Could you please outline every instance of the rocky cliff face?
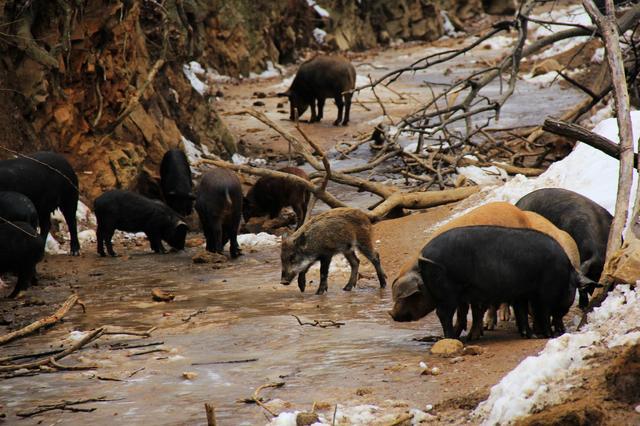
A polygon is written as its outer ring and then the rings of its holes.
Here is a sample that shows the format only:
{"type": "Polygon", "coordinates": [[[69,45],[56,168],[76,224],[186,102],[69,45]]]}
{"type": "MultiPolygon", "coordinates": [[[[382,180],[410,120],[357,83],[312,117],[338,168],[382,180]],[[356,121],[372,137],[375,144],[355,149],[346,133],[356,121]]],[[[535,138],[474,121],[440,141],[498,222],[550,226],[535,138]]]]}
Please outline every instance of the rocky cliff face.
{"type": "Polygon", "coordinates": [[[158,165],[164,152],[181,144],[184,137],[216,154],[227,155],[235,150],[235,142],[215,111],[210,94],[195,92],[183,71],[184,64],[194,60],[223,74],[240,77],[264,69],[268,62],[293,62],[302,48],[321,48],[313,30],[318,27],[328,33],[324,49],[364,49],[399,38],[431,40],[443,35],[443,9],[454,23],[472,16],[481,8],[479,1],[445,0],[401,0],[394,2],[379,0],[321,0],[319,7],[314,1],[300,0],[168,0],[161,2],[142,0],[0,0],[0,56],[0,91],[3,95],[0,111],[0,152],[2,159],[11,156],[11,151],[28,152],[47,149],[65,153],[77,170],[83,195],[89,202],[104,190],[114,188],[134,188],[151,195],[157,194],[158,165]]]}

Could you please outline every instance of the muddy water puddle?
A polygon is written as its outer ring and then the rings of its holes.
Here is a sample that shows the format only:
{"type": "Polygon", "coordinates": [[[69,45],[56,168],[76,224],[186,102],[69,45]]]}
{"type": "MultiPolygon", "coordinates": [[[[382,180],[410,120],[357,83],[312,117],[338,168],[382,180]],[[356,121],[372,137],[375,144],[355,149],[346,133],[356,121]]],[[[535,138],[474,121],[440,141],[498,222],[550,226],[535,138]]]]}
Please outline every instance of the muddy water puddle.
{"type": "MultiPolygon", "coordinates": [[[[418,365],[428,346],[411,340],[426,334],[438,334],[441,328],[434,317],[415,324],[392,323],[386,312],[390,304],[390,289],[380,290],[372,268],[362,261],[360,286],[349,293],[341,290],[348,276],[338,265],[330,276],[328,295],[314,295],[318,278],[316,269],[307,276],[313,280],[303,295],[295,285],[286,287],[279,284],[279,247],[267,246],[247,254],[226,268],[214,270],[208,265],[193,265],[190,258],[194,251],[163,256],[138,252],[122,259],[99,259],[87,254],[74,283],[87,306],[87,313],[73,311],[66,321],[42,336],[31,337],[2,348],[0,355],[34,352],[54,347],[73,330],[85,331],[104,324],[135,330],[159,327],[150,338],[118,336],[101,337],[97,348],[92,346],[64,360],[65,364],[99,365],[95,370],[62,372],[0,380],[2,400],[13,422],[16,412],[31,409],[41,403],[105,396],[116,401],[86,404],[97,409],[91,413],[51,412],[20,421],[20,424],[35,424],[44,418],[46,424],[113,424],[204,424],[203,402],[213,402],[221,424],[261,424],[266,422],[263,410],[255,405],[237,402],[252,395],[258,386],[273,382],[285,382],[284,387],[260,393],[275,411],[311,409],[313,402],[336,403],[358,405],[357,389],[366,389],[378,399],[415,399],[416,393],[396,384],[416,379],[418,365]],[[150,292],[153,287],[176,293],[176,299],[169,303],[152,302],[150,292]],[[341,328],[301,326],[293,315],[297,315],[301,321],[330,320],[345,323],[341,328]],[[164,341],[161,345],[113,351],[111,345],[123,342],[130,345],[164,341]],[[185,372],[196,373],[191,380],[182,377],[185,372]],[[161,351],[138,355],[134,354],[153,349],[161,351]]],[[[421,387],[420,393],[429,394],[433,390],[428,385],[421,387]]],[[[63,262],[65,256],[56,256],[50,263],[63,262]]],[[[67,284],[64,279],[56,285],[63,287],[67,284]]]]}

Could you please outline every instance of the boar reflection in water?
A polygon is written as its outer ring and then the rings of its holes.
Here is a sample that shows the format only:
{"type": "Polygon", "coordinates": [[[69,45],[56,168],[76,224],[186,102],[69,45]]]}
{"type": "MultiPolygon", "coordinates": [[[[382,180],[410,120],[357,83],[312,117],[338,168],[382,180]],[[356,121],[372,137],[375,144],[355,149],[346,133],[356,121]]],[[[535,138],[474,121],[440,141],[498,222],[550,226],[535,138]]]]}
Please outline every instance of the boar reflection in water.
{"type": "Polygon", "coordinates": [[[327,282],[329,267],[332,257],[336,254],[344,254],[351,267],[351,273],[348,283],[342,290],[350,291],[356,283],[358,275],[359,260],[355,253],[356,248],[375,266],[381,289],[386,286],[386,277],[380,263],[379,255],[373,247],[371,223],[367,215],[358,209],[346,208],[337,208],[315,216],[289,237],[283,239],[281,250],[282,270],[281,283],[288,286],[297,274],[300,291],[305,291],[306,283],[306,273],[313,263],[319,260],[321,264],[320,269],[321,280],[316,294],[321,294],[327,291],[327,282]]]}

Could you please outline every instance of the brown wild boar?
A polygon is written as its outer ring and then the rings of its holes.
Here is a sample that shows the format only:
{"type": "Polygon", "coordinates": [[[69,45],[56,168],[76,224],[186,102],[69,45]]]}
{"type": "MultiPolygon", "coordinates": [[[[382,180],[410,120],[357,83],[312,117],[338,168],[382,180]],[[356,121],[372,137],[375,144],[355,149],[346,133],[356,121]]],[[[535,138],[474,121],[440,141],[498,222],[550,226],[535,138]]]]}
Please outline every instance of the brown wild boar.
{"type": "MultiPolygon", "coordinates": [[[[296,229],[300,228],[304,221],[310,196],[308,189],[302,185],[281,178],[265,176],[260,178],[249,190],[243,201],[243,216],[246,223],[251,217],[262,216],[268,214],[271,219],[275,218],[279,215],[282,208],[288,206],[292,207],[296,215],[297,222],[296,229]]],[[[308,181],[308,175],[301,169],[294,167],[285,167],[277,171],[293,174],[308,181]]]]}
{"type": "Polygon", "coordinates": [[[346,58],[339,56],[329,56],[319,55],[303,63],[299,68],[290,87],[286,92],[277,95],[289,97],[290,109],[290,119],[294,121],[302,116],[309,106],[311,110],[310,122],[320,122],[323,117],[323,110],[326,98],[334,98],[338,111],[338,115],[333,125],[347,125],[349,120],[352,93],[344,93],[354,89],[356,78],[355,68],[346,58]]]}
{"type": "Polygon", "coordinates": [[[330,263],[333,256],[340,253],[346,257],[351,267],[351,273],[348,283],[342,290],[350,291],[356,283],[358,275],[359,260],[355,252],[356,248],[375,266],[381,289],[386,286],[386,276],[381,266],[379,255],[374,249],[372,241],[372,227],[368,216],[360,210],[352,208],[336,208],[313,217],[288,238],[283,238],[281,249],[282,272],[281,283],[287,286],[298,274],[298,286],[303,293],[306,285],[306,273],[312,264],[319,260],[321,264],[320,269],[321,280],[316,294],[322,294],[328,290],[327,281],[330,263]]]}

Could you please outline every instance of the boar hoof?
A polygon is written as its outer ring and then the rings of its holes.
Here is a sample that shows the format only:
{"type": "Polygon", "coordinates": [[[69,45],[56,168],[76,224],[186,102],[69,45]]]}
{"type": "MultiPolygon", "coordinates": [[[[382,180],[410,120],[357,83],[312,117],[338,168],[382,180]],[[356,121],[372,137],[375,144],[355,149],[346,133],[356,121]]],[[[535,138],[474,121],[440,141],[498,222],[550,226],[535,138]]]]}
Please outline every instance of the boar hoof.
{"type": "Polygon", "coordinates": [[[353,285],[349,284],[348,284],[342,289],[345,291],[351,291],[353,287],[353,285]]]}
{"type": "Polygon", "coordinates": [[[335,126],[339,126],[340,125],[340,121],[337,120],[333,122],[334,127],[335,126]]]}
{"type": "Polygon", "coordinates": [[[327,289],[325,288],[319,287],[317,291],[316,290],[316,295],[321,295],[327,291],[327,289]]]}

